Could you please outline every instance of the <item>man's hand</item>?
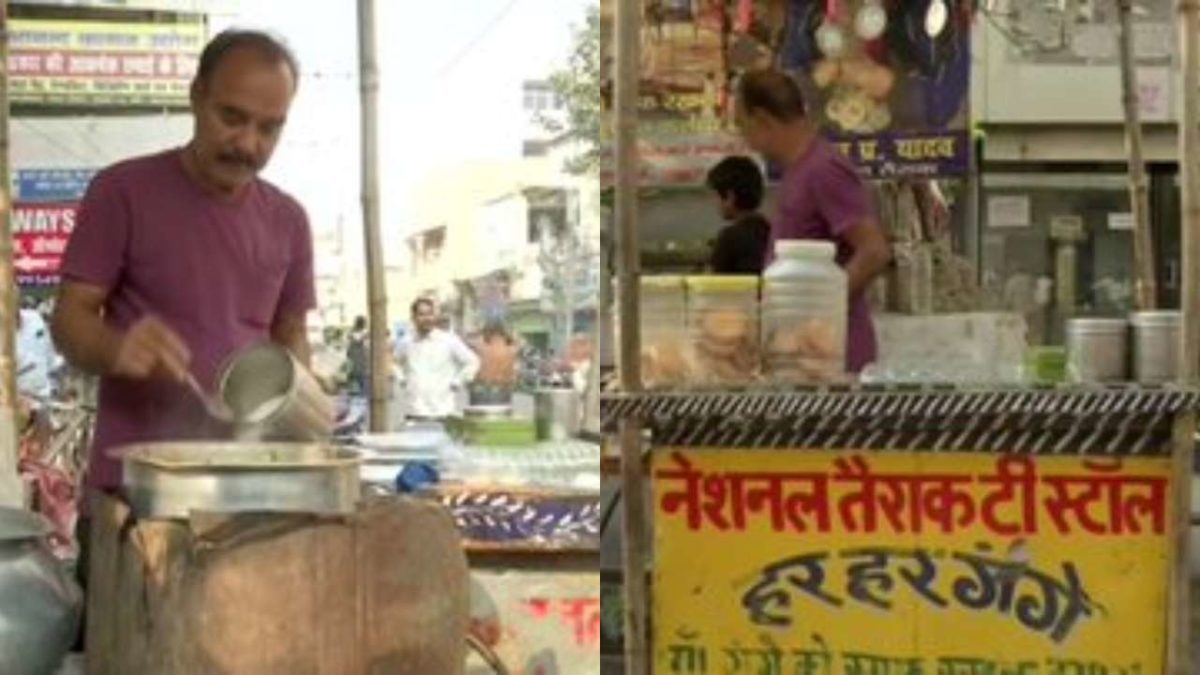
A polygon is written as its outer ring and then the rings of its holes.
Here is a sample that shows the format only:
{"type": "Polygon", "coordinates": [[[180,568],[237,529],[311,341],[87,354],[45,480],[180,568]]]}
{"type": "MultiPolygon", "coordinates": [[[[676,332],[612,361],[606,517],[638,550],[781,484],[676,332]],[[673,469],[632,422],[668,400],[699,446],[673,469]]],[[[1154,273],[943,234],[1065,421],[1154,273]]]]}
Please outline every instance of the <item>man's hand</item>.
{"type": "Polygon", "coordinates": [[[111,359],[108,370],[110,375],[132,379],[165,378],[183,382],[188,378],[191,354],[183,340],[163,322],[152,317],[147,317],[140,320],[121,336],[111,359]]]}
{"type": "Polygon", "coordinates": [[[187,377],[191,356],[183,340],[159,319],[148,317],[142,319],[123,332],[107,324],[104,318],[108,290],[102,287],[65,279],[59,289],[52,325],[54,342],[70,364],[93,375],[143,379],[157,377],[181,381],[187,377]]]}

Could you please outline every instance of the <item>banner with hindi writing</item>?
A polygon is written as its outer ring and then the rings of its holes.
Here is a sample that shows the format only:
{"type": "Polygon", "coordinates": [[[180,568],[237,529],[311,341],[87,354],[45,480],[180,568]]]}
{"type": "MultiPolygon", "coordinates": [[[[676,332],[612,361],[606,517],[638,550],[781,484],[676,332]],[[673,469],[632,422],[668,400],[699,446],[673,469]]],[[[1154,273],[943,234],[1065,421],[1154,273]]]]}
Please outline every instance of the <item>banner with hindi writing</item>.
{"type": "Polygon", "coordinates": [[[732,450],[673,450],[655,454],[653,469],[656,562],[653,593],[655,675],[718,673],[730,675],[1153,675],[1163,672],[1169,563],[1170,483],[1168,458],[1026,456],[997,454],[732,450]]]}
{"type": "MultiPolygon", "coordinates": [[[[702,185],[708,169],[726,155],[748,153],[736,130],[734,109],[737,76],[751,69],[778,68],[792,75],[803,91],[811,120],[854,161],[864,176],[879,179],[960,176],[968,171],[970,151],[969,115],[970,37],[975,4],[966,0],[903,2],[899,0],[643,0],[638,115],[638,151],[642,185],[702,185]]],[[[602,182],[609,185],[613,177],[615,2],[601,0],[602,182]]]]}
{"type": "Polygon", "coordinates": [[[11,24],[8,70],[10,94],[13,103],[35,105],[101,107],[141,106],[175,108],[187,108],[190,86],[206,36],[205,24],[197,20],[168,23],[132,23],[30,19],[13,19],[11,24]]]}

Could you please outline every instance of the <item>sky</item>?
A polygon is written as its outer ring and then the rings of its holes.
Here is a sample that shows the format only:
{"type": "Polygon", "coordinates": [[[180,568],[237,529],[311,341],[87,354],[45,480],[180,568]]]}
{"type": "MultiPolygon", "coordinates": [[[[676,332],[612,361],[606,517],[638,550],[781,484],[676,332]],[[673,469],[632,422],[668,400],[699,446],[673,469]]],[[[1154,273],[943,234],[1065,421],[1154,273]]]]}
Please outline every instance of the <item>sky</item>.
{"type": "MultiPolygon", "coordinates": [[[[428,172],[472,160],[519,157],[525,118],[521,105],[521,82],[545,76],[567,60],[573,26],[582,24],[587,6],[597,0],[377,0],[380,72],[381,186],[385,238],[405,233],[411,226],[411,195],[428,172]]],[[[359,95],[357,85],[356,3],[352,0],[248,0],[237,4],[236,15],[213,17],[212,30],[232,26],[269,28],[286,39],[301,61],[301,83],[284,139],[265,175],[304,201],[318,233],[341,225],[351,232],[359,228],[359,95]]]]}

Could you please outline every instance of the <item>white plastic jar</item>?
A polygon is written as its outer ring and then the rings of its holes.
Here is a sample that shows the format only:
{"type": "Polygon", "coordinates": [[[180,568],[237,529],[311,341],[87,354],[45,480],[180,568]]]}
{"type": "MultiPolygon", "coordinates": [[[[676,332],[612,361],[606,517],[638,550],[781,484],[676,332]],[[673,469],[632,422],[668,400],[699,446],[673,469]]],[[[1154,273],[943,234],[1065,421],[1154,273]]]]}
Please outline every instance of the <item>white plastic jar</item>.
{"type": "Polygon", "coordinates": [[[836,247],[832,242],[813,240],[778,240],[775,246],[775,261],[765,270],[763,278],[762,309],[763,334],[762,338],[763,372],[770,382],[784,384],[815,384],[833,382],[843,379],[845,372],[848,311],[848,279],[846,273],[836,262],[836,247]]]}

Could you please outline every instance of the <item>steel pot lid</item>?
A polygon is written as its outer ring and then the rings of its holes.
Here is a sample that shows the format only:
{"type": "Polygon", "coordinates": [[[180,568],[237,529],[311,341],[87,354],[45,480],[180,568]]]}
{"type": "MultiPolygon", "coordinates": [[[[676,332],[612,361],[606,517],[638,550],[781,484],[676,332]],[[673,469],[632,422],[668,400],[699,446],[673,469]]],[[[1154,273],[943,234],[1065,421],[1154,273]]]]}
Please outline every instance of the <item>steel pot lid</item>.
{"type": "Polygon", "coordinates": [[[1089,334],[1102,333],[1106,334],[1115,333],[1122,333],[1128,330],[1128,323],[1125,319],[1103,318],[1074,318],[1067,321],[1068,332],[1089,334]]]}
{"type": "Polygon", "coordinates": [[[41,538],[50,533],[51,529],[46,520],[39,515],[27,510],[8,507],[0,507],[0,542],[21,541],[41,538]]]}
{"type": "Polygon", "coordinates": [[[1168,310],[1151,311],[1135,312],[1130,315],[1130,321],[1134,326],[1153,327],[1175,327],[1180,325],[1182,321],[1182,313],[1178,311],[1168,310]]]}

